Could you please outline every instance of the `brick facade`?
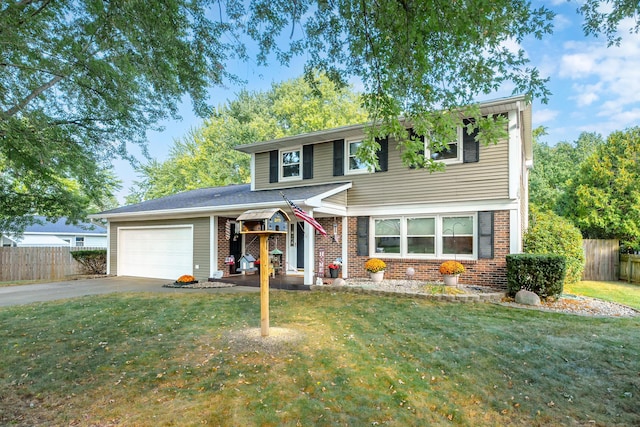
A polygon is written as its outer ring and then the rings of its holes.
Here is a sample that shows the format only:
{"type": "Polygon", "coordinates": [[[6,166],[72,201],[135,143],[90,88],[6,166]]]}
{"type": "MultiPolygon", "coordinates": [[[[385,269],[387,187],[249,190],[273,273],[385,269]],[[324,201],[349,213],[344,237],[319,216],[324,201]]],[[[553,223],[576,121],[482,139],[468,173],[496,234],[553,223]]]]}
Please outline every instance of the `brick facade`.
{"type": "MultiPolygon", "coordinates": [[[[338,258],[342,258],[342,220],[341,216],[336,218],[318,218],[317,220],[329,234],[325,237],[316,232],[315,256],[316,266],[318,265],[319,255],[321,249],[325,251],[324,260],[324,268],[323,277],[330,277],[329,271],[327,266],[338,258]],[[334,223],[336,226],[336,231],[334,235],[334,223]]],[[[342,272],[340,271],[339,277],[341,277],[342,272]]]]}
{"type": "MultiPolygon", "coordinates": [[[[235,218],[231,218],[219,217],[217,229],[217,242],[218,254],[217,265],[223,272],[224,277],[230,276],[230,270],[229,266],[225,264],[225,259],[228,255],[230,243],[226,236],[225,230],[227,221],[235,221],[235,218]]],[[[282,266],[286,266],[286,234],[274,235],[269,239],[269,245],[268,250],[271,251],[277,248],[283,252],[282,259],[282,266]]],[[[244,254],[250,254],[258,259],[260,255],[260,249],[259,245],[260,239],[257,235],[245,235],[245,249],[244,254]]],[[[234,239],[234,234],[232,229],[230,239],[234,239]]],[[[236,238],[242,239],[242,234],[236,238]]]]}
{"type": "MultiPolygon", "coordinates": [[[[465,272],[460,278],[460,283],[499,287],[506,287],[506,257],[510,250],[510,238],[509,227],[510,215],[509,211],[494,211],[494,259],[460,260],[465,268],[465,272]]],[[[412,267],[415,271],[414,279],[429,281],[441,281],[442,277],[439,271],[439,266],[445,260],[426,260],[387,258],[383,256],[376,256],[387,263],[385,278],[390,279],[405,279],[407,268],[412,267]]],[[[371,257],[357,255],[357,217],[349,217],[348,237],[349,271],[350,277],[367,277],[368,273],[364,270],[364,262],[371,257]]]]}
{"type": "MultiPolygon", "coordinates": [[[[509,227],[510,215],[509,211],[494,211],[494,259],[460,260],[466,270],[459,280],[463,283],[499,287],[506,287],[506,257],[509,253],[510,247],[510,238],[509,227]]],[[[324,266],[323,277],[329,277],[328,264],[342,256],[342,218],[330,218],[318,218],[318,220],[328,233],[327,238],[316,232],[315,255],[315,262],[318,266],[320,250],[324,250],[324,266]]],[[[377,256],[386,262],[387,266],[385,278],[390,279],[405,279],[407,268],[412,267],[415,271],[414,279],[429,281],[442,281],[439,271],[439,267],[443,260],[425,260],[386,258],[382,256],[377,256]]],[[[357,255],[357,217],[349,217],[348,222],[348,238],[349,274],[350,278],[367,277],[368,273],[364,269],[364,263],[370,257],[357,255]]],[[[225,225],[227,218],[220,217],[218,221],[218,265],[223,271],[225,277],[229,275],[229,268],[224,263],[228,251],[229,243],[225,235],[225,225]]],[[[248,235],[245,238],[245,253],[252,254],[255,258],[259,258],[259,237],[248,235]]],[[[272,237],[269,242],[269,251],[277,248],[283,252],[283,261],[282,266],[286,266],[286,234],[276,238],[272,237]]]]}

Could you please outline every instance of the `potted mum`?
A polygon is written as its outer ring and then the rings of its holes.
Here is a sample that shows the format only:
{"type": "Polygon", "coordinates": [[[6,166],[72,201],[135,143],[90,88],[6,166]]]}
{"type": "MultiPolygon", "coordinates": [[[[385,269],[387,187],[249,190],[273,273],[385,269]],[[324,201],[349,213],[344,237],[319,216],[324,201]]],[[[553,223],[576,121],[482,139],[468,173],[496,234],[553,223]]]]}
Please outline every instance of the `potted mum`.
{"type": "Polygon", "coordinates": [[[380,283],[383,279],[386,266],[385,262],[377,258],[371,258],[365,262],[365,270],[370,273],[371,280],[375,283],[380,283]]]}
{"type": "Polygon", "coordinates": [[[445,285],[449,286],[453,286],[457,285],[459,275],[465,271],[464,266],[460,263],[454,260],[450,260],[442,263],[439,270],[443,277],[445,285]]]}
{"type": "Polygon", "coordinates": [[[328,266],[330,278],[337,278],[338,276],[339,270],[341,266],[339,263],[335,262],[328,264],[328,266]]]}
{"type": "Polygon", "coordinates": [[[183,286],[197,283],[197,281],[194,276],[190,275],[182,275],[176,280],[175,284],[178,285],[183,286]]]}

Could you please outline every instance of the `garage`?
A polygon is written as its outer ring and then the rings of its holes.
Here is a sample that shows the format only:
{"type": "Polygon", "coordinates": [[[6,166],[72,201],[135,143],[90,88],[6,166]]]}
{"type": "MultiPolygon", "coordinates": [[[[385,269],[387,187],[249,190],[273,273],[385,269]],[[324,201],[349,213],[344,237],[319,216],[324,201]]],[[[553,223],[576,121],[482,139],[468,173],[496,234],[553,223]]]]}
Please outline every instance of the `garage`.
{"type": "Polygon", "coordinates": [[[118,266],[117,275],[122,276],[130,276],[169,279],[174,280],[185,274],[193,274],[193,225],[182,225],[178,226],[148,227],[118,227],[118,266]]]}

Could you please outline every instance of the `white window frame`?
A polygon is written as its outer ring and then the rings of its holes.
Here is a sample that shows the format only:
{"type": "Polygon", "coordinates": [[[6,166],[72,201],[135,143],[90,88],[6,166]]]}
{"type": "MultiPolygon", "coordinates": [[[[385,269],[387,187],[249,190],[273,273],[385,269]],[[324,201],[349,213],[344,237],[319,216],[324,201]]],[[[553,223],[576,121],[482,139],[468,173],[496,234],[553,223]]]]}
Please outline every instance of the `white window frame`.
{"type": "Polygon", "coordinates": [[[350,160],[352,156],[350,154],[350,148],[351,144],[358,143],[363,143],[364,138],[357,138],[349,140],[345,140],[345,156],[344,154],[345,162],[345,171],[347,175],[369,173],[370,171],[370,166],[365,164],[365,167],[360,169],[351,169],[350,167],[351,163],[350,160]]]}
{"type": "MultiPolygon", "coordinates": [[[[449,144],[455,143],[457,147],[457,155],[455,158],[441,159],[433,159],[437,162],[440,162],[444,164],[457,164],[463,162],[463,129],[460,125],[457,128],[457,141],[451,141],[449,144]]],[[[432,154],[429,148],[429,143],[428,138],[425,137],[424,147],[425,157],[430,159],[432,154]]]]}
{"type": "Polygon", "coordinates": [[[370,257],[378,257],[404,259],[412,259],[439,260],[450,259],[454,257],[459,260],[476,260],[478,256],[478,229],[477,212],[457,212],[455,213],[444,213],[429,215],[406,215],[378,216],[370,218],[369,237],[370,257]],[[473,225],[473,245],[472,254],[443,254],[444,240],[443,219],[453,217],[467,217],[472,219],[473,225]],[[407,228],[407,219],[432,218],[435,220],[435,249],[433,254],[417,254],[408,252],[407,228]],[[400,219],[400,253],[377,252],[376,244],[375,225],[375,220],[400,219]]]}
{"type": "MultiPolygon", "coordinates": [[[[302,146],[284,149],[279,150],[279,181],[293,181],[302,179],[303,171],[302,172],[303,164],[303,155],[302,146]],[[297,151],[299,154],[299,172],[297,176],[284,177],[284,168],[285,167],[284,156],[287,153],[292,153],[297,151]]],[[[287,166],[294,165],[297,163],[288,163],[287,166]]]]}
{"type": "Polygon", "coordinates": [[[83,236],[76,236],[74,241],[75,247],[84,247],[85,245],[85,237],[83,236]],[[78,244],[81,243],[80,245],[78,244]]]}

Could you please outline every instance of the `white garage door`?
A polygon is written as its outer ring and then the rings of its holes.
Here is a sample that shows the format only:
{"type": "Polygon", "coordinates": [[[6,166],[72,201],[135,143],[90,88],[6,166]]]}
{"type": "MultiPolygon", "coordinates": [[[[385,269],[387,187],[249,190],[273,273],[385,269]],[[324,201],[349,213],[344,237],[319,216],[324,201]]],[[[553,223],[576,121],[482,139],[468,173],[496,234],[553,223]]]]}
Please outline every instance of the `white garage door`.
{"type": "Polygon", "coordinates": [[[121,276],[131,276],[170,279],[175,280],[183,274],[193,274],[193,226],[179,226],[177,227],[158,227],[122,228],[118,229],[118,258],[117,273],[121,276]]]}

